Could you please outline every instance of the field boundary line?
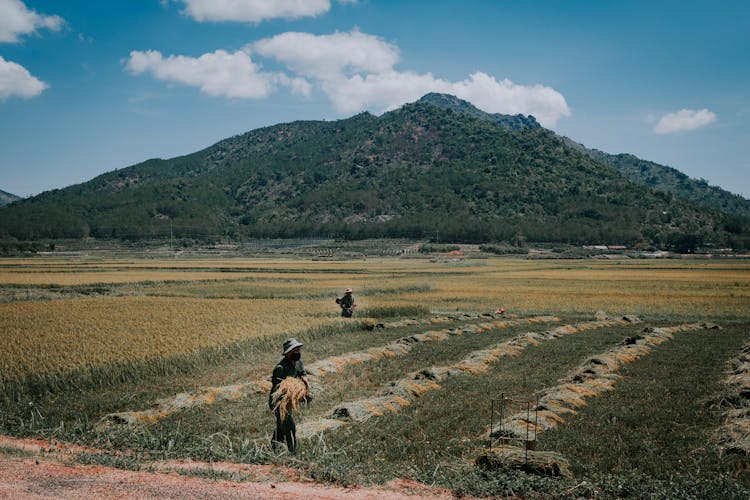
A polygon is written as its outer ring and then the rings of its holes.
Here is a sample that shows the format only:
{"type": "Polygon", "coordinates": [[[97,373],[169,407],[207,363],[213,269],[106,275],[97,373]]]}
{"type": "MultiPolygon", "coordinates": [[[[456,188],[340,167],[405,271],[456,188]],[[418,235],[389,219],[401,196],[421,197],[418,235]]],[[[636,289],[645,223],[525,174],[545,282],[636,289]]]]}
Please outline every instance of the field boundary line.
{"type": "Polygon", "coordinates": [[[397,412],[428,391],[441,388],[439,382],[451,376],[463,374],[478,375],[489,370],[491,364],[505,357],[516,356],[528,346],[537,346],[547,340],[551,340],[582,331],[611,326],[638,323],[640,319],[630,316],[626,316],[621,319],[603,319],[571,325],[563,325],[544,332],[527,332],[487,349],[473,351],[456,364],[428,368],[412,373],[406,377],[390,383],[376,396],[339,404],[330,411],[328,418],[322,418],[308,422],[303,422],[297,426],[297,434],[303,438],[309,438],[320,434],[325,431],[335,429],[354,422],[361,423],[373,417],[397,412]]]}
{"type": "Polygon", "coordinates": [[[724,422],[714,433],[720,445],[722,454],[739,454],[750,455],[750,341],[743,345],[739,354],[727,362],[727,375],[722,381],[727,390],[713,403],[721,409],[724,422]]]}
{"type": "MultiPolygon", "coordinates": [[[[535,316],[527,318],[515,318],[501,319],[435,331],[429,331],[399,338],[380,347],[372,347],[364,350],[351,352],[319,360],[311,364],[306,368],[310,376],[310,382],[314,385],[319,377],[343,372],[347,365],[400,356],[408,354],[416,343],[424,342],[441,341],[453,336],[468,333],[483,333],[494,329],[505,328],[527,324],[556,322],[561,320],[554,316],[535,316]]],[[[101,418],[96,427],[102,428],[112,424],[153,424],[181,410],[214,404],[223,401],[234,401],[242,398],[269,392],[272,384],[268,378],[264,378],[231,385],[202,388],[198,390],[179,393],[174,396],[157,400],[150,409],[110,413],[101,418]]],[[[428,319],[426,323],[433,324],[457,320],[456,318],[486,318],[501,317],[488,314],[469,315],[462,314],[458,316],[448,316],[428,319]]],[[[419,320],[406,320],[408,326],[419,324],[419,320]]],[[[399,322],[385,327],[401,326],[399,322]]]]}

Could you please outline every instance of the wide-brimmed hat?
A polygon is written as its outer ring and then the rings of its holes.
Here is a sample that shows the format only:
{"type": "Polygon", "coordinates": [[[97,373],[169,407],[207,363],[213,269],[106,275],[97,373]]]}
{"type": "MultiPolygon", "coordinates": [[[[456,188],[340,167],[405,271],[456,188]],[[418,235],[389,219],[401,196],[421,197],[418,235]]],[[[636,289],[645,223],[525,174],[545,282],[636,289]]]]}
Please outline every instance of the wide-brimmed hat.
{"type": "Polygon", "coordinates": [[[297,339],[293,338],[288,338],[283,344],[283,354],[286,354],[298,347],[302,347],[304,344],[298,341],[297,339]]]}
{"type": "Polygon", "coordinates": [[[347,288],[345,291],[345,293],[353,293],[353,292],[352,288],[347,288]]]}

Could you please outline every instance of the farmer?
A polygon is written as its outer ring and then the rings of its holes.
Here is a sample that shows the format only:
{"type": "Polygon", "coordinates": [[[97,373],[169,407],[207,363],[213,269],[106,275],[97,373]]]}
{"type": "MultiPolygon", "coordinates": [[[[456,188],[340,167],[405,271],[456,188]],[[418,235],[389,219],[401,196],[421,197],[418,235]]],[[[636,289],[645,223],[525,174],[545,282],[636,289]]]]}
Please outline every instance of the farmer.
{"type": "Polygon", "coordinates": [[[283,357],[275,367],[272,376],[272,385],[269,397],[269,407],[274,411],[276,418],[276,428],[273,435],[271,443],[273,448],[276,449],[278,443],[285,442],[290,453],[295,453],[296,449],[296,427],[291,412],[288,412],[282,421],[280,408],[274,408],[273,399],[274,394],[282,380],[288,377],[300,378],[309,392],[309,382],[301,358],[301,347],[304,345],[294,338],[289,338],[283,344],[283,357]]]}
{"type": "Polygon", "coordinates": [[[344,317],[351,318],[353,314],[356,304],[354,303],[353,292],[352,288],[347,288],[343,297],[336,299],[336,302],[340,305],[341,309],[341,316],[344,317]]]}

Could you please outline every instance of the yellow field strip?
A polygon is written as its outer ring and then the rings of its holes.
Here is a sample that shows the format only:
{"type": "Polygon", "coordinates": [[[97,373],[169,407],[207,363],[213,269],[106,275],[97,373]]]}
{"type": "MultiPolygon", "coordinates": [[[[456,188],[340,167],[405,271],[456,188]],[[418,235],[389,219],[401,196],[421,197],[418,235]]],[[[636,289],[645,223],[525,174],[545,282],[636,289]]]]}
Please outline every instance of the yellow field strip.
{"type": "Polygon", "coordinates": [[[332,410],[329,417],[302,423],[297,427],[297,432],[300,437],[312,437],[324,431],[340,427],[352,422],[363,422],[372,417],[395,412],[410,404],[413,399],[420,397],[427,391],[440,388],[439,382],[450,376],[461,374],[477,375],[487,371],[491,364],[505,357],[517,355],[527,347],[539,345],[543,341],[555,339],[582,331],[612,326],[640,322],[637,318],[628,316],[622,319],[605,319],[571,325],[565,325],[543,332],[530,332],[519,335],[508,341],[498,344],[491,348],[471,352],[464,359],[453,365],[434,367],[415,372],[404,378],[391,383],[377,396],[340,404],[332,410]]]}
{"type": "Polygon", "coordinates": [[[284,304],[282,312],[278,300],[270,299],[243,300],[239,299],[174,299],[158,297],[98,297],[55,301],[0,304],[0,329],[3,341],[0,345],[0,378],[3,382],[23,379],[34,375],[61,376],[74,371],[106,367],[110,365],[142,364],[146,373],[150,366],[157,366],[168,358],[191,355],[198,352],[251,339],[275,335],[295,336],[310,329],[343,323],[344,319],[331,316],[329,305],[313,300],[299,300],[284,304]]]}
{"type": "Polygon", "coordinates": [[[729,368],[724,383],[728,390],[726,394],[722,395],[719,405],[723,407],[724,423],[716,432],[717,437],[724,453],[750,454],[750,341],[743,346],[739,355],[728,362],[729,368]]]}
{"type": "MultiPolygon", "coordinates": [[[[311,383],[315,384],[316,378],[329,374],[342,372],[347,365],[408,354],[415,343],[444,340],[453,335],[460,335],[464,333],[482,333],[493,329],[506,328],[523,324],[528,324],[561,321],[557,317],[550,316],[514,319],[498,319],[494,321],[487,321],[459,328],[449,328],[439,331],[430,331],[401,338],[382,346],[323,359],[313,363],[307,367],[311,383]]],[[[194,392],[182,392],[173,397],[157,400],[152,408],[145,410],[113,413],[105,416],[101,422],[102,426],[107,423],[148,424],[154,423],[184,409],[213,404],[220,401],[231,401],[250,396],[268,392],[271,385],[269,380],[262,379],[242,383],[218,387],[207,387],[194,392]]],[[[452,321],[494,317],[489,314],[464,314],[457,316],[444,316],[421,320],[408,320],[384,324],[384,328],[394,328],[419,324],[437,324],[452,321]]]]}
{"type": "Polygon", "coordinates": [[[660,328],[646,328],[638,335],[627,339],[615,347],[603,353],[591,357],[584,363],[578,367],[558,385],[544,389],[538,393],[538,404],[529,412],[523,411],[507,417],[490,431],[490,436],[497,438],[525,439],[528,434],[534,436],[544,431],[554,428],[564,420],[563,414],[576,414],[576,409],[586,404],[585,398],[595,397],[606,391],[610,391],[620,375],[616,373],[623,365],[630,363],[650,353],[653,347],[672,339],[675,333],[705,329],[719,329],[717,325],[706,323],[694,323],[660,328]]]}

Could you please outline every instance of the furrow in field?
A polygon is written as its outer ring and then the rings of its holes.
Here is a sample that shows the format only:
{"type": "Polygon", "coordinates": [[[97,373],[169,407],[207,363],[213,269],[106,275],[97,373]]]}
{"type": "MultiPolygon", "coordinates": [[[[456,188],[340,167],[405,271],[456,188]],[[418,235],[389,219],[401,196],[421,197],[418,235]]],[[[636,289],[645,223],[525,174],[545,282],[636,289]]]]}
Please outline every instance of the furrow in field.
{"type": "Polygon", "coordinates": [[[625,339],[622,343],[603,353],[591,357],[585,362],[573,370],[571,374],[560,381],[559,385],[547,388],[537,393],[538,402],[529,414],[525,411],[514,414],[504,419],[489,432],[492,438],[526,439],[529,435],[533,436],[555,427],[565,419],[564,415],[576,413],[576,409],[586,404],[585,398],[594,397],[606,391],[612,390],[614,384],[620,376],[617,372],[624,365],[632,362],[650,353],[653,347],[672,339],[675,333],[704,329],[719,328],[716,324],[705,323],[694,323],[660,328],[646,327],[639,335],[625,339]]]}
{"type": "MultiPolygon", "coordinates": [[[[428,331],[400,338],[385,345],[347,353],[327,358],[314,362],[306,368],[310,376],[310,382],[314,385],[319,377],[342,372],[348,365],[407,355],[416,343],[441,341],[453,336],[468,333],[482,333],[495,329],[508,328],[525,324],[557,322],[559,318],[552,316],[541,316],[537,317],[498,319],[435,331],[428,331]]],[[[250,396],[266,393],[270,390],[271,384],[267,378],[218,387],[207,387],[196,391],[180,393],[172,397],[156,401],[153,407],[145,410],[113,413],[107,415],[100,421],[100,426],[111,424],[152,424],[181,410],[213,404],[222,401],[231,401],[250,396]]],[[[435,317],[425,321],[429,324],[437,324],[449,321],[484,318],[491,319],[501,317],[486,314],[476,315],[462,314],[458,316],[435,317]]],[[[386,328],[409,326],[420,323],[418,319],[386,324],[386,328]]]]}
{"type": "Polygon", "coordinates": [[[373,361],[389,357],[394,357],[407,354],[416,343],[441,341],[453,336],[469,333],[482,333],[496,329],[500,329],[529,324],[555,322],[560,321],[558,317],[550,316],[535,317],[514,319],[502,319],[473,324],[458,328],[447,328],[440,330],[428,331],[400,338],[380,347],[375,347],[359,351],[351,352],[317,361],[306,368],[310,376],[317,377],[335,373],[340,373],[350,364],[373,361]]]}
{"type": "Polygon", "coordinates": [[[398,411],[429,390],[440,389],[440,382],[450,376],[462,374],[478,375],[487,371],[491,364],[505,357],[517,355],[527,347],[538,345],[542,342],[582,331],[639,322],[637,318],[627,316],[621,319],[605,319],[571,325],[565,325],[543,332],[532,332],[524,333],[490,348],[474,351],[455,364],[428,368],[415,372],[404,378],[390,383],[380,391],[380,395],[337,405],[330,413],[329,417],[301,423],[297,428],[298,436],[308,438],[328,430],[340,427],[352,422],[363,422],[372,417],[398,411]]]}

